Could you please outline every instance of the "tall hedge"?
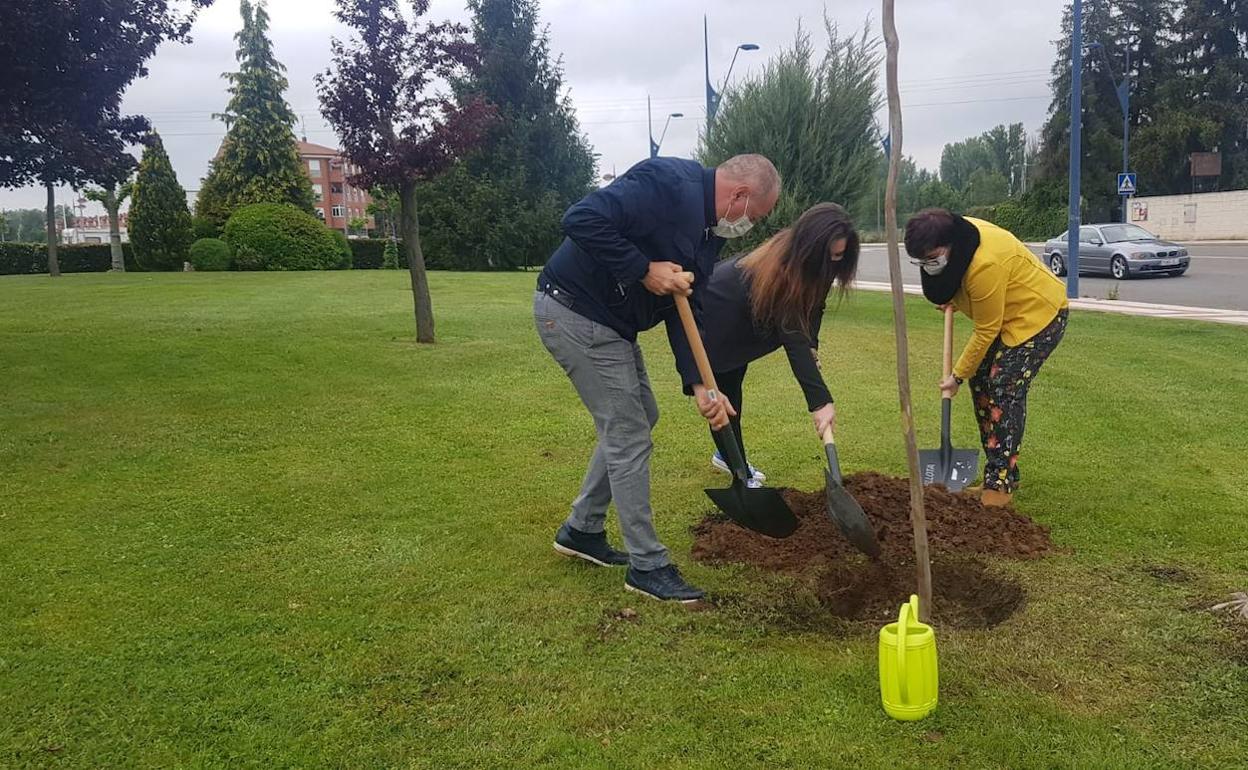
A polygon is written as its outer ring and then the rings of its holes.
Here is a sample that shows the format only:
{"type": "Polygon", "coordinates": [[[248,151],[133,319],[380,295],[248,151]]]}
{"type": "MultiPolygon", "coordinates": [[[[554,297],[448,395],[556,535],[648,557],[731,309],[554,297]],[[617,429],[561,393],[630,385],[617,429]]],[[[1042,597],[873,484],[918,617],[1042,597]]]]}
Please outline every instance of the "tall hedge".
{"type": "Polygon", "coordinates": [[[334,269],[342,263],[343,255],[340,246],[329,229],[316,217],[288,204],[261,203],[241,207],[234,212],[226,223],[223,236],[234,252],[234,266],[241,270],[305,270],[334,269]]]}
{"type": "Polygon", "coordinates": [[[384,259],[384,248],[389,239],[373,239],[352,239],[348,242],[353,254],[353,269],[379,269],[383,267],[384,259]]]}
{"type": "MultiPolygon", "coordinates": [[[[23,243],[5,242],[0,244],[0,275],[42,274],[47,272],[47,245],[40,243],[23,243]]],[[[58,245],[58,259],[62,272],[107,272],[111,267],[111,253],[109,243],[58,245]]],[[[129,243],[123,243],[123,252],[127,271],[137,270],[138,266],[134,261],[133,249],[129,243]]]]}
{"type": "Polygon", "coordinates": [[[1046,240],[1060,234],[1067,226],[1068,213],[1065,208],[1053,206],[1028,206],[1014,200],[1007,200],[994,205],[970,207],[965,211],[965,215],[989,221],[1010,232],[1021,240],[1028,241],[1046,240]]]}

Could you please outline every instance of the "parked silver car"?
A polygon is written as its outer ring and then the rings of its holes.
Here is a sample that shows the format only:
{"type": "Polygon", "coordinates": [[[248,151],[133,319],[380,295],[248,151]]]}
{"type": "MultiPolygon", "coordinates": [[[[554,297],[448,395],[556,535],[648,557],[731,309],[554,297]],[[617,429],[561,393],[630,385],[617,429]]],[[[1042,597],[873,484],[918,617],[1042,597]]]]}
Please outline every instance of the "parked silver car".
{"type": "MultiPolygon", "coordinates": [[[[1190,259],[1188,251],[1178,244],[1163,240],[1134,224],[1114,223],[1081,226],[1079,233],[1079,273],[1106,273],[1119,280],[1143,274],[1181,275],[1188,270],[1190,259]]],[[[1063,276],[1067,275],[1067,232],[1046,242],[1042,258],[1055,275],[1063,276]]]]}

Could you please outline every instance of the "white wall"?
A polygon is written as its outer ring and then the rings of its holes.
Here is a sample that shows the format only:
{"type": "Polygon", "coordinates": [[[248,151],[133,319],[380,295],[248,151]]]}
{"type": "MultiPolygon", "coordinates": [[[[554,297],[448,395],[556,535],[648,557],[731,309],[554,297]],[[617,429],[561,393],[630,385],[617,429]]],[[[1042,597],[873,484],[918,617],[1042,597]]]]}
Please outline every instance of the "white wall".
{"type": "Polygon", "coordinates": [[[1180,241],[1197,240],[1248,239],[1248,190],[1168,196],[1141,197],[1132,199],[1130,210],[1130,221],[1139,225],[1163,238],[1180,241]]]}

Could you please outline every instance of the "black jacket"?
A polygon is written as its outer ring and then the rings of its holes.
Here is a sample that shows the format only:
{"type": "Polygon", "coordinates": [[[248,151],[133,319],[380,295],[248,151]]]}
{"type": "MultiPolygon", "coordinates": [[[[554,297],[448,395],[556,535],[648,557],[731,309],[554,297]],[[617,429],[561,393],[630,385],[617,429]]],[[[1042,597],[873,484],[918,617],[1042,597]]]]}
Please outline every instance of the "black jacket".
{"type": "Polygon", "coordinates": [[[818,340],[825,304],[821,303],[810,318],[811,338],[796,330],[760,329],[753,321],[750,305],[749,280],[747,273],[738,266],[739,257],[718,263],[703,301],[704,316],[703,335],[712,367],[715,372],[727,372],[737,369],[784,346],[794,375],[803,391],[809,411],[813,411],[833,401],[816,363],[812,350],[818,348],[818,340]]]}
{"type": "Polygon", "coordinates": [[[701,382],[672,298],[653,295],[641,283],[651,261],[671,261],[696,274],[691,305],[696,319],[701,320],[701,300],[725,239],[714,236],[709,229],[715,222],[714,190],[715,172],[687,159],[653,158],[637,164],[607,187],[597,190],[567,210],[561,223],[566,239],[549,259],[538,280],[539,291],[560,290],[557,298],[576,313],[613,329],[625,339],[633,342],[639,333],[665,321],[670,344],[687,394],[692,384],[701,382]]]}

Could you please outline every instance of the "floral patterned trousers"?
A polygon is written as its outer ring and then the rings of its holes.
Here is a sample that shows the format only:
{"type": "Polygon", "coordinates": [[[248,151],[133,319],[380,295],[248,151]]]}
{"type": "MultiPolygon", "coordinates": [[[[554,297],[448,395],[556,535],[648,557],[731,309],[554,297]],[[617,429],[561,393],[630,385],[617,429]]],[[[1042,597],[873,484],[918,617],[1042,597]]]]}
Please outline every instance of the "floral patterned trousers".
{"type": "Polygon", "coordinates": [[[1068,311],[1062,308],[1050,324],[1031,338],[1016,347],[1006,346],[999,336],[992,344],[975,374],[969,381],[987,461],[984,474],[984,487],[1011,493],[1019,486],[1018,456],[1022,445],[1026,416],[1027,394],[1031,384],[1043,364],[1062,339],[1067,325],[1068,311]]]}

